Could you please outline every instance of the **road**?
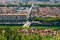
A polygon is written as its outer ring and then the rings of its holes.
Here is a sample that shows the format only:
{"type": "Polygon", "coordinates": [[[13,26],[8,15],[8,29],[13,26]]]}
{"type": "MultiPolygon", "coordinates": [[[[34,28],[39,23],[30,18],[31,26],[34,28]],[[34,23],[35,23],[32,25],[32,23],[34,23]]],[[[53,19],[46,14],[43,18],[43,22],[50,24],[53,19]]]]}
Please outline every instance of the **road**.
{"type": "Polygon", "coordinates": [[[29,27],[31,24],[32,23],[28,21],[22,26],[25,27],[29,27]]]}

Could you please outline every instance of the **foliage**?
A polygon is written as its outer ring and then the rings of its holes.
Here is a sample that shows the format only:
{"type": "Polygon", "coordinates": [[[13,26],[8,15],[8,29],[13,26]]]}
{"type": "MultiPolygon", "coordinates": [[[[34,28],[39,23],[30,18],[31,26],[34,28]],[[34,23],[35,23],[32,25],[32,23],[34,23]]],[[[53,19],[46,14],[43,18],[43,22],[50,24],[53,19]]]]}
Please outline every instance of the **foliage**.
{"type": "MultiPolygon", "coordinates": [[[[19,32],[17,32],[18,27],[20,29],[23,27],[21,26],[22,27],[18,26],[0,26],[0,30],[1,34],[0,32],[0,40],[60,40],[60,36],[42,36],[38,34],[23,34],[19,32]],[[2,30],[5,30],[5,33],[1,32],[2,30]]],[[[40,29],[44,28],[44,29],[49,27],[41,27],[39,26],[40,29]]],[[[53,29],[54,28],[55,30],[55,28],[55,27],[50,28],[53,29]]],[[[60,28],[59,26],[58,28],[56,28],[56,30],[57,29],[60,28]]]]}
{"type": "Polygon", "coordinates": [[[60,7],[60,4],[37,4],[37,6],[44,7],[60,7]]]}
{"type": "Polygon", "coordinates": [[[49,22],[60,22],[60,18],[52,18],[54,17],[50,18],[41,18],[37,17],[33,20],[38,21],[49,22]]]}
{"type": "MultiPolygon", "coordinates": [[[[28,3],[23,4],[19,3],[21,4],[10,4],[4,5],[6,4],[0,4],[0,7],[6,7],[4,6],[11,7],[18,7],[16,6],[23,7],[31,7],[31,4],[26,4],[28,3]]],[[[34,5],[42,7],[60,7],[60,4],[34,4],[34,5]]]]}
{"type": "Polygon", "coordinates": [[[5,5],[4,4],[0,4],[0,7],[4,7],[5,5]]]}
{"type": "Polygon", "coordinates": [[[27,4],[23,5],[24,4],[19,4],[19,7],[31,7],[31,4],[27,4]]]}
{"type": "Polygon", "coordinates": [[[19,5],[15,4],[8,4],[5,6],[10,7],[17,7],[19,5]]]}

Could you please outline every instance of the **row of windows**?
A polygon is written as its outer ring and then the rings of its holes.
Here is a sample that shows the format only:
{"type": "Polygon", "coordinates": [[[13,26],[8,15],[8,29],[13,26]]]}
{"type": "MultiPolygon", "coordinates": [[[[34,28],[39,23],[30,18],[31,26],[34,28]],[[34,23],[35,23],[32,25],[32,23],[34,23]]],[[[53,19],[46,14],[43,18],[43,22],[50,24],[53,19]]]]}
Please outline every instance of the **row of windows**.
{"type": "Polygon", "coordinates": [[[1,16],[0,14],[0,20],[26,20],[26,16],[11,16],[13,15],[5,16],[1,16]]]}
{"type": "Polygon", "coordinates": [[[26,22],[0,22],[0,24],[24,24],[26,22]]]}
{"type": "Polygon", "coordinates": [[[49,0],[36,0],[42,2],[44,1],[47,2],[51,1],[49,0]]]}

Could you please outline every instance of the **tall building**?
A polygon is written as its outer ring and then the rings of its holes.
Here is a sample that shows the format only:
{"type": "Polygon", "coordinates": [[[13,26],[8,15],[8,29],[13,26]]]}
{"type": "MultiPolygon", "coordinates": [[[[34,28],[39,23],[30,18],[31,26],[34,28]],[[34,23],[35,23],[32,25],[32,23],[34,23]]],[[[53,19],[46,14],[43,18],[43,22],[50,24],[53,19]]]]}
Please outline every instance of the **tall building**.
{"type": "Polygon", "coordinates": [[[50,2],[54,2],[54,0],[50,0],[50,2]]]}
{"type": "Polygon", "coordinates": [[[5,4],[6,2],[6,0],[0,0],[0,4],[5,4]]]}
{"type": "Polygon", "coordinates": [[[18,4],[19,2],[19,0],[7,0],[6,3],[9,4],[18,4]]]}
{"type": "Polygon", "coordinates": [[[21,2],[29,2],[31,0],[18,0],[21,2]]]}
{"type": "Polygon", "coordinates": [[[49,2],[51,0],[37,0],[35,1],[44,2],[49,2]]]}
{"type": "Polygon", "coordinates": [[[59,2],[60,2],[60,0],[55,0],[59,2]]]}

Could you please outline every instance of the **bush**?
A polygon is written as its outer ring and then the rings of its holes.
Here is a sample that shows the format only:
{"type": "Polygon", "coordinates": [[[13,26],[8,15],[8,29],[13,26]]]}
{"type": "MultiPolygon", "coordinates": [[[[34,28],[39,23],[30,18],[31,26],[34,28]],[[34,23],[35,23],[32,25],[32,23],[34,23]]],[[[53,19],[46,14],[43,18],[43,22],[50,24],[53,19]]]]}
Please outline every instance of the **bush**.
{"type": "Polygon", "coordinates": [[[13,4],[8,4],[5,6],[10,7],[17,7],[19,5],[13,4]]]}
{"type": "Polygon", "coordinates": [[[60,22],[60,18],[41,18],[37,17],[33,20],[35,21],[39,21],[48,22],[60,22]]]}
{"type": "Polygon", "coordinates": [[[0,3],[0,7],[5,7],[5,5],[1,4],[0,3]]]}

